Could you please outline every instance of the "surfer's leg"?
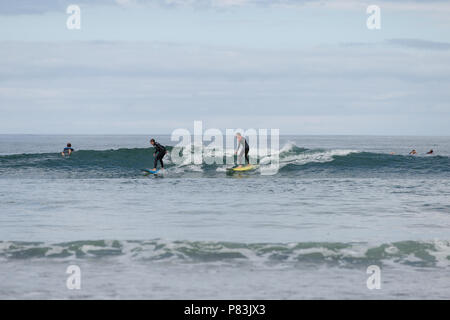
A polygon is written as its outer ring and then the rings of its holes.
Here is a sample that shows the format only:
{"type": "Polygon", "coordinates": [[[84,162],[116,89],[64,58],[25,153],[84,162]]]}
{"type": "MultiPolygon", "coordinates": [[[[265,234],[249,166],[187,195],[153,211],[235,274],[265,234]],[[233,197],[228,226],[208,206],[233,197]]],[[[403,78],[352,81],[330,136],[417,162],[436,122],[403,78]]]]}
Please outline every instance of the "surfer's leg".
{"type": "Polygon", "coordinates": [[[164,168],[163,160],[162,160],[165,154],[160,152],[160,153],[157,154],[154,161],[154,166],[156,169],[158,161],[160,162],[161,166],[161,168],[164,168]]]}
{"type": "Polygon", "coordinates": [[[242,167],[242,159],[244,154],[244,150],[241,149],[239,152],[238,157],[238,168],[242,167]]]}
{"type": "Polygon", "coordinates": [[[162,169],[164,169],[164,167],[163,160],[162,160],[164,156],[164,154],[162,155],[161,156],[159,159],[161,166],[162,169]]]}
{"type": "Polygon", "coordinates": [[[249,152],[249,148],[246,148],[245,151],[245,159],[247,164],[251,164],[249,162],[249,158],[248,154],[249,152]]]}

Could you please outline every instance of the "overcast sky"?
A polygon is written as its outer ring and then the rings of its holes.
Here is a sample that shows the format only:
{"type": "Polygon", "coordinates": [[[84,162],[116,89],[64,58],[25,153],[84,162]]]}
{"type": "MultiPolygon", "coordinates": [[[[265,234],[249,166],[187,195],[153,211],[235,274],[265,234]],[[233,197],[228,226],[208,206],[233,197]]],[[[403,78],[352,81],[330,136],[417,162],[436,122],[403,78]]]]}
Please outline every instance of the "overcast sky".
{"type": "Polygon", "coordinates": [[[205,128],[279,128],[281,134],[368,134],[399,135],[450,135],[450,1],[412,1],[260,0],[120,0],[72,1],[58,0],[0,0],[0,133],[114,134],[137,134],[170,133],[177,128],[192,128],[194,120],[203,120],[205,128]],[[67,30],[67,4],[78,4],[81,9],[81,30],[67,30]],[[366,26],[368,4],[378,4],[381,9],[381,30],[368,30],[366,26]]]}

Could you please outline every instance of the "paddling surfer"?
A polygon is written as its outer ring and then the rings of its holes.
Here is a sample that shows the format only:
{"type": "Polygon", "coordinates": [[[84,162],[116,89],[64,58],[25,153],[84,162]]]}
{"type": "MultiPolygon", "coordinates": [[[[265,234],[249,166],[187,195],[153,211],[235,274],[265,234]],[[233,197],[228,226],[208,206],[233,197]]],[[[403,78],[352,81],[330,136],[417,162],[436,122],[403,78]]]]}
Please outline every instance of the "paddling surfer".
{"type": "Polygon", "coordinates": [[[61,153],[62,156],[70,156],[74,150],[72,147],[71,143],[67,143],[66,147],[65,147],[61,153]]]}

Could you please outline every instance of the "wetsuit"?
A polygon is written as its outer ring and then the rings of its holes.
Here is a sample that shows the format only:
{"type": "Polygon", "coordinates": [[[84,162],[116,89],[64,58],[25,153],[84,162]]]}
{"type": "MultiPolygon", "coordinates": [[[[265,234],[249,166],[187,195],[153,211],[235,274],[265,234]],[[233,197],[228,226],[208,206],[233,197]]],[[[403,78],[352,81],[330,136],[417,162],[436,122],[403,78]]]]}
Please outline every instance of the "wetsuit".
{"type": "Polygon", "coordinates": [[[154,168],[158,167],[157,166],[157,162],[160,161],[161,165],[161,168],[164,168],[163,160],[162,160],[164,156],[166,153],[166,148],[157,142],[155,142],[153,146],[154,146],[156,155],[155,154],[154,164],[154,168]]]}
{"type": "Polygon", "coordinates": [[[248,165],[249,163],[249,159],[248,155],[249,151],[249,146],[245,138],[243,136],[239,142],[238,140],[238,151],[241,150],[239,153],[239,158],[242,158],[243,153],[245,153],[245,160],[248,165]],[[242,145],[242,149],[241,147],[242,145]]]}
{"type": "Polygon", "coordinates": [[[74,151],[74,149],[70,147],[65,147],[63,151],[64,154],[66,155],[74,151]]]}

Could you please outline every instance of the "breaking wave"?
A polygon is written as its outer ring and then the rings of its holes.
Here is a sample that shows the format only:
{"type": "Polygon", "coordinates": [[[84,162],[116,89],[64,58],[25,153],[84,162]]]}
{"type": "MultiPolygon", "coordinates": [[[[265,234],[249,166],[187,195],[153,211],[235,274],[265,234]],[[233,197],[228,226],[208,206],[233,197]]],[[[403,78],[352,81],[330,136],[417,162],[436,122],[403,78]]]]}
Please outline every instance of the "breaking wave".
{"type": "MultiPolygon", "coordinates": [[[[261,172],[277,157],[279,158],[279,168],[277,175],[304,177],[312,176],[316,177],[329,176],[358,176],[365,177],[370,176],[395,175],[402,176],[415,175],[441,176],[450,174],[450,158],[445,156],[416,157],[404,155],[395,155],[338,149],[334,150],[300,148],[294,144],[288,143],[279,150],[276,154],[268,155],[260,150],[260,155],[250,152],[250,157],[254,159],[259,166],[258,171],[251,173],[256,176],[261,172]]],[[[0,177],[41,178],[129,178],[142,177],[141,169],[153,167],[153,150],[149,148],[124,149],[98,151],[92,150],[84,150],[76,151],[72,156],[64,158],[57,153],[22,154],[6,155],[0,156],[0,177]]],[[[190,146],[180,150],[179,155],[191,155],[192,161],[185,161],[176,165],[171,158],[172,147],[168,147],[168,154],[164,158],[167,176],[223,176],[227,168],[237,161],[231,149],[221,153],[205,148],[199,152],[194,152],[194,147],[190,146]],[[214,155],[220,161],[201,162],[197,165],[193,161],[199,155],[211,160],[214,155]]]]}
{"type": "Polygon", "coordinates": [[[270,265],[307,263],[308,264],[322,264],[346,267],[375,264],[379,265],[396,264],[425,267],[450,267],[450,242],[438,240],[432,241],[402,241],[371,246],[363,243],[302,242],[298,243],[258,243],[250,244],[244,243],[222,242],[167,241],[159,239],[144,241],[129,241],[107,240],[79,241],[52,244],[40,242],[0,242],[0,260],[29,259],[106,259],[115,257],[140,261],[202,263],[226,262],[251,263],[270,265]]]}

